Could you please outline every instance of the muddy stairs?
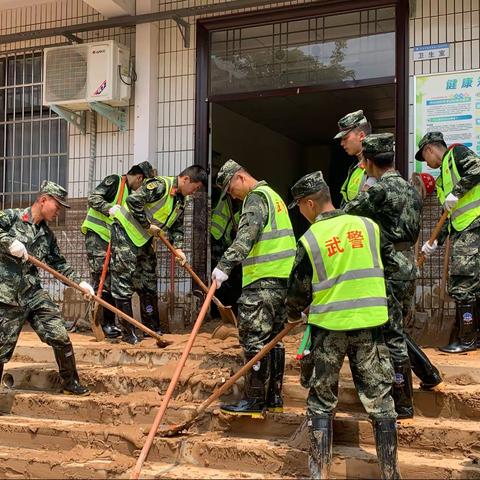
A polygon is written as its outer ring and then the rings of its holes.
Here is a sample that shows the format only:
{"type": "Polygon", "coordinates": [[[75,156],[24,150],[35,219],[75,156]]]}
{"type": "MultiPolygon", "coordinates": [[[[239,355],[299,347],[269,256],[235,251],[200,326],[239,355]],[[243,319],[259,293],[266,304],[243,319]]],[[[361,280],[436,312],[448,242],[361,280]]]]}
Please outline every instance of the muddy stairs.
{"type": "MultiPolygon", "coordinates": [[[[72,334],[81,379],[93,391],[89,397],[66,396],[58,394],[59,382],[51,349],[39,341],[33,332],[22,332],[13,360],[5,368],[4,381],[12,388],[1,388],[0,396],[0,478],[128,478],[187,339],[187,335],[168,335],[174,344],[164,349],[157,348],[151,339],[133,347],[123,344],[96,343],[90,335],[72,334]]],[[[294,434],[304,420],[306,391],[300,386],[294,354],[299,336],[287,339],[288,364],[284,390],[286,409],[284,414],[267,414],[264,419],[231,418],[221,415],[216,404],[187,433],[171,438],[156,438],[142,473],[142,478],[300,478],[308,476],[306,437],[294,434]]],[[[401,425],[399,457],[403,478],[480,479],[480,351],[452,357],[428,350],[429,354],[445,376],[446,386],[442,392],[430,393],[415,388],[416,418],[412,423],[401,425]]],[[[181,378],[164,423],[175,424],[187,418],[192,409],[242,365],[241,352],[236,339],[213,340],[208,333],[202,333],[196,342],[181,378]]],[[[379,478],[371,426],[362,410],[346,363],[343,368],[339,407],[335,422],[335,442],[332,478],[379,478]]],[[[241,385],[234,387],[223,400],[233,400],[240,396],[241,385]]]]}

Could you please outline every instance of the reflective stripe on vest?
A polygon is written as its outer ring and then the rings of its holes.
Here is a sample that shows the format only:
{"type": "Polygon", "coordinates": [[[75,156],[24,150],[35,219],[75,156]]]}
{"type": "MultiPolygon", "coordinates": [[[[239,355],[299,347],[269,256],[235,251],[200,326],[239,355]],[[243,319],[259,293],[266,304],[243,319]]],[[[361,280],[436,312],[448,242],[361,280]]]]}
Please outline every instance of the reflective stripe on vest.
{"type": "Polygon", "coordinates": [[[356,167],[346,179],[341,188],[341,193],[346,203],[355,199],[361,190],[366,181],[367,177],[366,172],[363,166],[356,165],[356,167]]]}
{"type": "MultiPolygon", "coordinates": [[[[242,270],[243,274],[242,285],[244,287],[262,278],[288,278],[293,265],[296,251],[295,246],[295,239],[291,223],[286,206],[283,200],[276,192],[266,185],[261,185],[252,190],[249,195],[253,192],[258,192],[264,195],[268,202],[269,212],[268,222],[265,226],[258,241],[255,244],[247,257],[242,263],[242,270]]],[[[245,205],[248,195],[244,201],[245,205]]]]}
{"type": "MultiPolygon", "coordinates": [[[[480,184],[477,184],[464,195],[459,200],[455,207],[450,213],[451,224],[457,231],[461,231],[468,227],[474,220],[480,216],[480,184]]],[[[451,193],[455,185],[459,182],[461,178],[457,168],[453,153],[453,149],[450,147],[442,162],[441,171],[441,175],[437,180],[437,195],[442,205],[443,205],[448,194],[451,193]]]]}
{"type": "MultiPolygon", "coordinates": [[[[178,217],[183,208],[179,203],[175,204],[175,197],[171,193],[175,177],[155,177],[160,181],[164,182],[165,186],[165,193],[158,201],[146,204],[144,210],[146,215],[150,222],[155,224],[162,228],[170,228],[178,217]]],[[[127,203],[117,211],[114,217],[120,222],[127,233],[129,237],[136,246],[141,247],[150,240],[151,236],[140,224],[133,216],[130,211],[127,203]]]]}
{"type": "MultiPolygon", "coordinates": [[[[231,244],[233,239],[232,237],[233,223],[229,204],[225,195],[217,204],[212,213],[210,232],[215,239],[219,240],[223,237],[226,243],[231,244]]],[[[240,215],[238,211],[234,216],[234,219],[237,225],[238,225],[240,215]]]]}
{"type": "Polygon", "coordinates": [[[367,218],[348,215],[342,215],[315,222],[300,240],[308,255],[313,268],[312,287],[313,299],[309,310],[308,323],[330,330],[353,330],[378,326],[388,322],[388,313],[385,283],[380,253],[380,239],[379,228],[374,222],[367,218]]]}
{"type": "MultiPolygon", "coordinates": [[[[93,231],[101,237],[104,241],[109,242],[110,240],[110,227],[113,222],[113,219],[92,208],[88,208],[87,215],[81,227],[81,231],[84,235],[89,230],[93,231]]],[[[117,204],[122,182],[122,177],[119,175],[119,183],[115,197],[113,201],[108,205],[113,206],[117,204]]],[[[123,196],[120,204],[124,206],[128,193],[128,187],[125,185],[123,196]]]]}

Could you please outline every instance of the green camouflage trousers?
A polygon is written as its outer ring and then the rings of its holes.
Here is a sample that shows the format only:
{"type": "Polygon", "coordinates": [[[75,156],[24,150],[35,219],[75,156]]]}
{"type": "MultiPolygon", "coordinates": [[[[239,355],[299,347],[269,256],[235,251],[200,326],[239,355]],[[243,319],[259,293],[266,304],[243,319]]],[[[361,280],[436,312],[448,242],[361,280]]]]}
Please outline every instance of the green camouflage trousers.
{"type": "Polygon", "coordinates": [[[56,349],[71,347],[71,343],[66,330],[61,312],[45,290],[41,289],[34,291],[28,291],[22,299],[22,306],[14,306],[0,303],[0,363],[5,363],[10,360],[14,351],[21,330],[25,322],[28,321],[41,340],[56,349]]]}
{"type": "MultiPolygon", "coordinates": [[[[107,249],[108,243],[93,231],[88,230],[85,236],[85,243],[92,281],[92,285],[95,291],[97,291],[99,284],[107,249]]],[[[109,266],[104,284],[104,291],[110,292],[110,268],[109,266]]]]}
{"type": "Polygon", "coordinates": [[[287,319],[285,306],[286,288],[244,288],[238,301],[238,323],[240,344],[243,348],[245,353],[249,354],[258,352],[275,336],[282,330],[287,319]]]}
{"type": "Polygon", "coordinates": [[[301,360],[301,385],[309,390],[307,401],[307,416],[313,416],[331,414],[337,406],[338,400],[338,393],[339,373],[347,354],[353,379],[360,399],[365,409],[371,418],[396,418],[393,401],[390,392],[394,374],[388,350],[385,346],[380,328],[356,330],[352,331],[333,331],[312,327],[312,352],[301,360]]]}
{"type": "Polygon", "coordinates": [[[409,359],[405,340],[404,327],[404,317],[411,308],[413,299],[415,280],[386,280],[387,300],[389,319],[388,323],[382,327],[385,343],[390,353],[393,363],[400,363],[409,359]]]}
{"type": "Polygon", "coordinates": [[[480,227],[462,232],[453,232],[451,236],[450,269],[449,267],[448,291],[449,295],[458,303],[474,303],[476,299],[480,299],[480,227]]]}
{"type": "Polygon", "coordinates": [[[123,227],[116,222],[112,225],[111,234],[112,251],[111,262],[111,290],[112,296],[116,299],[130,299],[134,292],[149,294],[156,296],[157,292],[156,263],[156,255],[153,249],[151,240],[141,247],[135,246],[128,236],[123,227]]]}

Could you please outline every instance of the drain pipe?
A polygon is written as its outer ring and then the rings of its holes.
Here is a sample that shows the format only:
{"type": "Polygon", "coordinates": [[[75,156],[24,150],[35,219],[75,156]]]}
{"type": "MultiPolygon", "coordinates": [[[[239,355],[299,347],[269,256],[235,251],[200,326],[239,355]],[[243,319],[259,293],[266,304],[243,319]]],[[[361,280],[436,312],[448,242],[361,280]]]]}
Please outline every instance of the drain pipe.
{"type": "Polygon", "coordinates": [[[88,193],[90,194],[95,187],[95,172],[97,153],[97,113],[91,109],[90,114],[90,158],[88,174],[88,193]]]}

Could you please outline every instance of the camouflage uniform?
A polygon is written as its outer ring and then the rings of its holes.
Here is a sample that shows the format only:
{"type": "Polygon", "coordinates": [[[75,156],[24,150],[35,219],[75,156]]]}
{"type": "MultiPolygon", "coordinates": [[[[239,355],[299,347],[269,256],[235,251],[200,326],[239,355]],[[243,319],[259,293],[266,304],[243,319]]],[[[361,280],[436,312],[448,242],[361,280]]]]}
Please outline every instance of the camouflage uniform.
{"type": "MultiPolygon", "coordinates": [[[[368,123],[368,119],[364,116],[363,109],[350,113],[341,118],[338,123],[339,132],[335,135],[334,139],[340,139],[354,129],[368,123]]],[[[362,162],[356,162],[350,165],[347,173],[347,177],[341,189],[342,198],[341,203],[341,209],[350,201],[354,198],[349,198],[347,190],[349,185],[352,180],[352,176],[357,169],[358,168],[364,168],[362,162]]],[[[359,189],[361,189],[363,185],[367,180],[367,173],[366,170],[360,182],[359,189]]]]}
{"type": "MultiPolygon", "coordinates": [[[[388,351],[385,345],[380,328],[351,331],[329,331],[312,326],[312,352],[302,360],[301,382],[304,387],[310,389],[307,401],[307,414],[312,416],[332,413],[337,404],[339,374],[346,354],[348,355],[356,387],[363,405],[370,416],[376,418],[390,416],[395,417],[392,400],[389,395],[393,377],[393,371],[388,351]]],[[[312,265],[303,245],[299,241],[294,265],[288,284],[286,311],[289,318],[298,319],[302,313],[312,302],[312,265]]],[[[319,215],[317,222],[345,214],[340,209],[319,215]]],[[[385,243],[382,247],[383,258],[390,259],[392,254],[391,246],[385,243]]]]}
{"type": "MultiPolygon", "coordinates": [[[[240,343],[247,354],[256,353],[262,349],[265,344],[281,330],[286,319],[284,304],[286,292],[286,279],[274,278],[262,278],[243,288],[238,302],[239,330],[240,343]]],[[[230,247],[226,250],[217,266],[221,270],[229,276],[235,266],[239,265],[246,258],[261,234],[264,227],[268,221],[269,213],[268,202],[263,194],[252,192],[243,206],[236,238],[230,247]]],[[[266,181],[260,181],[258,185],[266,185],[266,181]]]]}
{"type": "MultiPolygon", "coordinates": [[[[447,222],[438,238],[438,243],[442,245],[449,234],[451,242],[449,275],[448,282],[448,293],[456,301],[456,323],[452,336],[450,344],[440,349],[448,353],[461,353],[477,349],[477,333],[480,323],[480,215],[462,231],[457,231],[451,222],[447,222]]],[[[451,151],[460,178],[454,185],[451,193],[460,199],[468,192],[480,184],[480,159],[474,152],[463,145],[451,145],[443,155],[442,164],[451,151]]],[[[441,143],[446,147],[442,132],[429,132],[420,140],[416,156],[416,160],[423,161],[422,148],[431,143],[441,143]]],[[[436,182],[444,184],[442,172],[436,182]]]]}
{"type": "MultiPolygon", "coordinates": [[[[15,239],[24,244],[29,254],[37,258],[76,283],[81,280],[60,252],[55,236],[45,221],[35,224],[32,215],[32,207],[24,209],[8,209],[0,212],[0,290],[1,294],[0,313],[0,378],[3,371],[3,365],[11,359],[23,325],[28,321],[41,340],[53,348],[60,369],[60,373],[66,384],[78,380],[73,353],[73,348],[65,327],[61,312],[50,296],[42,287],[38,269],[32,264],[9,254],[9,247],[15,239]]],[[[43,182],[40,192],[52,196],[62,205],[69,208],[65,201],[67,192],[54,182],[43,182]]],[[[77,393],[86,394],[88,390],[81,387],[82,392],[77,393]]]]}
{"type": "MultiPolygon", "coordinates": [[[[328,478],[332,457],[333,429],[333,414],[338,401],[338,387],[340,370],[347,354],[356,390],[363,405],[372,420],[378,457],[383,478],[400,478],[397,469],[397,442],[396,417],[393,400],[390,395],[393,373],[388,351],[384,343],[381,327],[363,328],[348,331],[328,330],[309,323],[311,334],[310,353],[305,355],[301,362],[301,384],[310,391],[307,398],[307,412],[310,441],[309,468],[312,478],[328,478]]],[[[303,244],[299,240],[294,265],[289,279],[286,306],[288,317],[295,320],[300,318],[303,311],[311,305],[313,300],[313,265],[303,244]]],[[[321,172],[314,172],[303,177],[291,188],[294,199],[292,206],[298,200],[321,191],[328,191],[328,186],[324,181],[321,172]]],[[[387,267],[396,268],[392,257],[392,246],[387,241],[381,246],[387,267]]],[[[331,210],[320,214],[315,218],[315,223],[342,216],[344,212],[340,210],[331,210]]],[[[333,283],[332,290],[337,286],[333,283]]]]}
{"type": "MultiPolygon", "coordinates": [[[[287,278],[264,277],[250,283],[243,288],[238,303],[238,323],[240,343],[244,350],[245,361],[249,360],[280,332],[287,318],[284,304],[286,295],[287,278]]],[[[267,357],[263,358],[246,374],[244,398],[236,405],[222,405],[221,409],[224,413],[246,415],[261,413],[266,408],[274,413],[283,411],[282,387],[285,364],[285,351],[283,343],[279,342],[267,357]]],[[[265,227],[271,222],[268,201],[262,193],[253,191],[248,194],[243,203],[236,237],[231,246],[227,249],[216,267],[229,276],[236,265],[241,265],[246,259],[259,240],[265,227]]],[[[217,182],[225,194],[235,173],[242,167],[232,160],[228,160],[218,173],[217,182]]],[[[263,181],[257,183],[256,187],[268,184],[263,181]]]]}
{"type": "MultiPolygon", "coordinates": [[[[242,279],[241,265],[237,265],[232,271],[228,279],[215,294],[218,299],[225,305],[232,306],[236,313],[236,304],[240,295],[242,279]]],[[[224,253],[232,243],[235,236],[238,226],[232,228],[229,238],[224,234],[220,239],[216,239],[213,235],[210,235],[211,249],[211,262],[213,267],[219,262],[224,253]]],[[[212,208],[219,202],[221,193],[217,187],[212,187],[212,208]]],[[[214,304],[211,305],[212,315],[218,313],[217,308],[214,304]]]]}
{"type": "Polygon", "coordinates": [[[411,285],[415,283],[417,272],[413,248],[420,232],[421,198],[417,191],[396,171],[387,171],[367,192],[361,192],[357,198],[345,206],[345,212],[368,217],[378,223],[385,238],[394,245],[397,250],[395,254],[396,262],[399,268],[396,272],[385,272],[390,321],[383,333],[394,362],[401,362],[408,359],[408,354],[403,331],[403,310],[410,310],[413,299],[411,295],[414,290],[411,285]]]}
{"type": "MultiPolygon", "coordinates": [[[[157,296],[156,265],[156,257],[151,238],[142,248],[135,246],[119,222],[115,221],[112,227],[112,257],[111,264],[112,294],[115,299],[130,299],[135,291],[144,292],[157,296]]],[[[128,196],[127,203],[131,213],[141,226],[148,230],[150,223],[144,209],[145,205],[159,200],[165,193],[166,184],[160,179],[152,178],[145,181],[139,189],[128,196]]],[[[179,193],[175,193],[175,202],[180,205],[181,212],[177,219],[168,232],[169,239],[177,248],[181,248],[184,236],[183,227],[183,212],[185,205],[185,198],[179,193]]],[[[178,185],[175,178],[174,189],[178,185]]]]}

